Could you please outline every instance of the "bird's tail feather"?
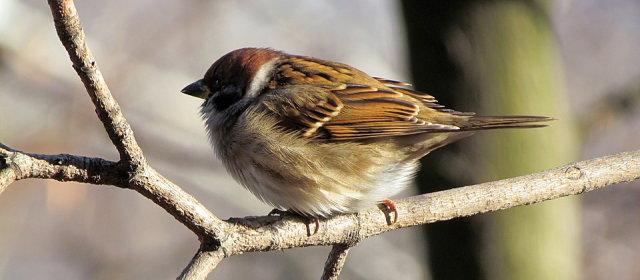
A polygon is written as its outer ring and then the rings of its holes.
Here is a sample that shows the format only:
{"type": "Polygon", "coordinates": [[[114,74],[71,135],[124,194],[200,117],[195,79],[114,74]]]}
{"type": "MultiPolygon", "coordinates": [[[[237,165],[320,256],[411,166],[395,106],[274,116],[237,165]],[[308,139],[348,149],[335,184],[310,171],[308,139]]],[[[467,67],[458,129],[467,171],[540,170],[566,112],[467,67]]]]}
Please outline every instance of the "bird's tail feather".
{"type": "Polygon", "coordinates": [[[464,124],[460,126],[462,130],[468,131],[473,130],[497,129],[508,128],[535,128],[549,126],[545,122],[554,120],[553,118],[541,116],[470,116],[468,120],[464,124]]]}

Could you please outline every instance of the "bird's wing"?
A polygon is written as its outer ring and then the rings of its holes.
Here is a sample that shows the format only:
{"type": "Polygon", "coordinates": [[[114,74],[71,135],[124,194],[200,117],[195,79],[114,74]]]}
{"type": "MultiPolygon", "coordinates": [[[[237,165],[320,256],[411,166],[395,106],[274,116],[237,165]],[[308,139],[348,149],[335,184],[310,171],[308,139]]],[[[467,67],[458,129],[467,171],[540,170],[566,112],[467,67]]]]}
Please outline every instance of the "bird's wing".
{"type": "Polygon", "coordinates": [[[261,101],[270,111],[282,120],[279,125],[290,131],[296,132],[302,137],[332,140],[354,140],[376,138],[384,138],[428,132],[452,132],[461,129],[453,123],[466,114],[444,109],[432,96],[406,88],[409,84],[378,78],[373,78],[358,70],[347,65],[308,58],[293,58],[277,68],[270,92],[264,95],[261,101]]]}
{"type": "Polygon", "coordinates": [[[280,118],[280,126],[303,137],[339,141],[348,141],[381,138],[389,138],[429,132],[452,132],[495,128],[518,127],[535,127],[544,126],[535,122],[550,120],[545,117],[526,116],[486,117],[475,116],[471,113],[460,112],[448,109],[438,103],[433,96],[409,89],[409,84],[387,79],[370,77],[365,73],[347,65],[306,57],[294,56],[278,66],[270,83],[269,93],[264,95],[261,101],[267,109],[280,118]]]}

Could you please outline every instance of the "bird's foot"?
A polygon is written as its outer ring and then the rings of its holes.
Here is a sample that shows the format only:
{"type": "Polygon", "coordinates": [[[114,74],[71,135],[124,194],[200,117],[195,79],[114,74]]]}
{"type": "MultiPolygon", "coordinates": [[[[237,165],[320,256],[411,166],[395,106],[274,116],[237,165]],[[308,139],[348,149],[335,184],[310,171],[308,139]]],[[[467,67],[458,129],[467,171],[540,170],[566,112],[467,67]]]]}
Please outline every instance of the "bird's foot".
{"type": "Polygon", "coordinates": [[[390,225],[394,223],[398,220],[398,213],[396,207],[395,202],[389,199],[385,199],[381,202],[380,207],[381,205],[380,209],[385,213],[385,217],[387,221],[387,224],[390,225]],[[393,220],[391,220],[390,214],[393,213],[393,220]]]}
{"type": "Polygon", "coordinates": [[[285,210],[277,209],[279,208],[274,208],[274,209],[270,211],[267,215],[268,216],[284,216],[288,214],[293,214],[290,212],[285,210]]]}
{"type": "Polygon", "coordinates": [[[307,231],[307,236],[310,236],[315,234],[318,232],[320,224],[319,223],[319,218],[315,217],[311,217],[301,216],[302,219],[305,223],[307,231]],[[314,229],[312,234],[311,232],[311,228],[310,228],[312,223],[316,224],[314,229]]]}
{"type": "Polygon", "coordinates": [[[317,233],[319,229],[319,218],[315,217],[306,216],[298,213],[297,212],[287,211],[275,208],[266,215],[271,216],[278,216],[283,217],[288,215],[291,216],[295,217],[303,221],[305,224],[307,231],[307,235],[309,236],[313,235],[317,233]],[[312,233],[311,229],[311,225],[314,223],[315,227],[312,233]]]}

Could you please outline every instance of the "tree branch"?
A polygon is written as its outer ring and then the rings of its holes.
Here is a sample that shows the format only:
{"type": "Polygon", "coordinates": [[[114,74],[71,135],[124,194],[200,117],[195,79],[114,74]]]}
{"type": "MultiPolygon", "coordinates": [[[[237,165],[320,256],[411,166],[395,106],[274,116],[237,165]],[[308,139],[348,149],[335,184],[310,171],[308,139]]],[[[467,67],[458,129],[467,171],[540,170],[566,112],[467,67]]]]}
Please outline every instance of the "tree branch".
{"type": "MultiPolygon", "coordinates": [[[[202,239],[220,236],[224,234],[224,223],[191,196],[147,165],[145,158],[134,137],[132,129],[124,117],[118,104],[111,94],[85,41],[85,36],[76,9],[72,0],[48,0],[57,32],[60,39],[67,51],[77,73],[84,85],[96,108],[96,112],[112,142],[120,154],[120,161],[116,164],[128,172],[125,176],[121,176],[121,180],[126,181],[125,186],[134,189],[160,206],[195,233],[202,239]]],[[[89,183],[94,182],[82,181],[89,183]]]]}
{"type": "Polygon", "coordinates": [[[127,188],[126,173],[121,170],[117,163],[99,158],[94,158],[64,154],[54,155],[33,154],[17,151],[5,146],[0,142],[0,157],[4,159],[4,163],[7,168],[4,171],[13,173],[13,179],[18,180],[30,178],[53,179],[60,181],[71,181],[87,183],[99,185],[110,185],[127,188]]]}
{"type": "Polygon", "coordinates": [[[207,275],[211,272],[224,257],[224,254],[214,246],[214,248],[210,248],[210,247],[203,244],[191,261],[183,271],[177,279],[182,280],[195,280],[206,279],[207,275]]]}
{"type": "Polygon", "coordinates": [[[50,179],[61,181],[70,181],[100,185],[110,185],[122,188],[130,188],[137,191],[163,208],[200,237],[209,241],[217,236],[224,236],[224,229],[225,223],[216,217],[194,198],[185,192],[179,187],[158,173],[151,166],[146,166],[143,171],[131,177],[125,165],[103,159],[64,154],[54,155],[30,154],[14,150],[0,143],[0,169],[0,194],[12,181],[31,178],[50,179]]]}
{"type": "Polygon", "coordinates": [[[12,183],[15,181],[15,173],[13,169],[7,168],[8,166],[7,162],[5,162],[5,158],[0,158],[0,194],[12,183]]]}
{"type": "MultiPolygon", "coordinates": [[[[373,207],[356,214],[341,215],[322,221],[319,231],[308,237],[305,223],[292,216],[276,217],[272,216],[233,218],[226,222],[221,230],[223,234],[213,234],[212,224],[206,223],[197,211],[184,222],[189,228],[198,227],[203,228],[205,242],[212,242],[216,247],[216,256],[228,256],[257,251],[281,250],[295,247],[324,246],[339,244],[354,244],[368,237],[391,230],[514,207],[581,193],[624,182],[629,182],[640,178],[640,151],[633,151],[584,161],[529,175],[438,192],[420,195],[395,201],[400,216],[396,223],[388,225],[384,214],[377,208],[373,207]]],[[[84,175],[89,173],[81,162],[93,161],[102,162],[109,166],[114,163],[103,160],[66,155],[31,155],[13,151],[5,148],[0,151],[5,167],[0,172],[0,182],[10,182],[19,178],[40,178],[83,182],[106,183],[110,180],[84,175]],[[57,161],[58,157],[66,158],[66,161],[57,161]]],[[[189,199],[184,200],[161,192],[149,192],[151,199],[161,206],[175,205],[183,210],[183,203],[190,204],[189,199]]],[[[133,180],[139,184],[149,184],[154,187],[165,184],[173,184],[168,182],[133,180]]],[[[161,178],[154,170],[147,178],[161,178]]],[[[212,258],[204,263],[213,262],[213,257],[204,255],[195,259],[212,258]]],[[[180,217],[181,222],[186,218],[180,217]]]]}
{"type": "Polygon", "coordinates": [[[134,137],[132,129],[124,117],[118,104],[111,94],[107,86],[95,60],[85,41],[85,37],[77,11],[72,0],[48,0],[54,22],[59,38],[70,56],[73,66],[84,85],[95,106],[97,114],[112,142],[119,152],[121,160],[130,164],[134,167],[143,166],[146,161],[142,152],[134,137]]]}
{"type": "Polygon", "coordinates": [[[340,273],[346,261],[349,250],[351,246],[344,244],[335,244],[332,248],[327,259],[321,279],[324,280],[337,280],[340,273]]]}
{"type": "Polygon", "coordinates": [[[583,193],[614,184],[640,179],[640,150],[573,163],[546,171],[518,177],[410,197],[396,201],[399,217],[396,223],[388,225],[385,216],[376,206],[355,214],[340,215],[321,222],[319,231],[315,235],[307,236],[305,225],[295,218],[289,217],[278,219],[271,217],[249,217],[241,219],[231,219],[230,236],[221,246],[229,256],[247,252],[277,250],[299,247],[314,246],[325,246],[344,243],[349,244],[391,230],[467,216],[536,203],[565,196],[583,193]]]}

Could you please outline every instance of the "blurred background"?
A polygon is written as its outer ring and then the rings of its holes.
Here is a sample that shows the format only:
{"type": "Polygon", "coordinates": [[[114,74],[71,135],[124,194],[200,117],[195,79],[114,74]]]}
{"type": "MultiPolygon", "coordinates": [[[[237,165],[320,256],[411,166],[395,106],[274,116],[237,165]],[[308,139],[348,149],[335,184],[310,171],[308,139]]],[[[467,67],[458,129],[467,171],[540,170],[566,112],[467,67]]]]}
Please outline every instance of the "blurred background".
{"type": "MultiPolygon", "coordinates": [[[[78,1],[77,5],[90,46],[113,94],[118,100],[151,164],[223,218],[266,214],[270,209],[233,181],[212,154],[198,113],[200,101],[178,93],[183,86],[200,77],[213,61],[230,50],[248,46],[263,46],[347,63],[376,76],[411,82],[420,90],[431,93],[449,107],[486,114],[537,114],[558,118],[550,128],[531,130],[484,132],[426,156],[415,187],[400,196],[406,196],[530,173],[574,161],[640,148],[640,4],[637,0],[481,1],[241,1],[116,0],[110,1],[78,1]]],[[[637,183],[611,187],[576,197],[398,231],[371,238],[353,249],[342,275],[343,279],[640,279],[640,189],[637,183]]],[[[178,275],[198,248],[198,242],[192,233],[153,203],[134,192],[110,187],[37,180],[15,182],[0,198],[0,279],[171,279],[178,275]]],[[[93,108],[55,32],[48,7],[44,0],[0,0],[0,143],[35,153],[68,153],[117,159],[117,154],[94,114],[93,108]]],[[[224,279],[318,279],[330,248],[304,248],[277,252],[248,254],[223,261],[210,277],[224,279]]]]}

